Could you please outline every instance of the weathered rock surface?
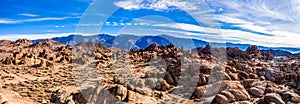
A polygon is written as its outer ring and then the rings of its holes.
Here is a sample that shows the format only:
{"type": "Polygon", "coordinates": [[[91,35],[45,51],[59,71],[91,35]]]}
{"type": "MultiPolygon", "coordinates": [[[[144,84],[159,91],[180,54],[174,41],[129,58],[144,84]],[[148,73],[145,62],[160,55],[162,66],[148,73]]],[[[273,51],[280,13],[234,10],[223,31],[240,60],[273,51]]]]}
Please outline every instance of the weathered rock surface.
{"type": "Polygon", "coordinates": [[[56,91],[55,90],[51,96],[51,102],[58,104],[78,104],[87,103],[86,99],[84,97],[81,93],[81,91],[78,87],[72,86],[67,87],[58,89],[56,91]]]}
{"type": "Polygon", "coordinates": [[[107,104],[120,102],[137,103],[159,103],[163,102],[176,103],[183,103],[186,99],[188,103],[198,103],[203,100],[223,104],[231,103],[236,104],[242,104],[261,103],[265,102],[282,104],[287,103],[300,103],[299,90],[300,81],[299,62],[300,57],[280,58],[274,57],[268,52],[262,52],[255,46],[251,46],[245,51],[235,48],[226,48],[227,59],[223,69],[213,68],[216,57],[211,56],[211,50],[217,50],[209,45],[203,48],[198,48],[186,51],[173,45],[159,46],[154,44],[144,49],[123,50],[114,48],[109,48],[94,42],[85,42],[72,46],[65,45],[52,40],[48,39],[35,43],[25,39],[21,39],[16,41],[0,41],[0,59],[0,66],[1,76],[0,85],[4,88],[0,90],[0,103],[6,102],[19,103],[18,100],[26,101],[24,103],[42,103],[46,104],[50,103],[65,104],[105,103],[107,104]],[[207,89],[209,86],[214,86],[219,89],[207,89]],[[220,88],[213,83],[221,83],[220,88]],[[209,94],[216,90],[215,96],[209,94]],[[185,88],[189,90],[183,90],[177,91],[181,88],[185,88]],[[77,66],[84,66],[83,68],[77,66]],[[13,93],[8,91],[15,91],[13,93]],[[11,99],[16,98],[17,100],[11,99]]]}
{"type": "Polygon", "coordinates": [[[220,91],[215,98],[216,102],[224,104],[225,103],[230,103],[236,101],[245,101],[250,99],[250,95],[249,94],[243,86],[239,81],[224,81],[221,86],[220,91]]]}
{"type": "Polygon", "coordinates": [[[21,96],[17,93],[12,91],[1,89],[0,90],[0,103],[3,104],[39,104],[29,99],[25,98],[21,96]]]}
{"type": "Polygon", "coordinates": [[[271,103],[272,102],[276,104],[285,104],[285,103],[282,99],[280,95],[275,93],[270,93],[266,94],[266,96],[264,98],[264,99],[267,103],[271,103]]]}

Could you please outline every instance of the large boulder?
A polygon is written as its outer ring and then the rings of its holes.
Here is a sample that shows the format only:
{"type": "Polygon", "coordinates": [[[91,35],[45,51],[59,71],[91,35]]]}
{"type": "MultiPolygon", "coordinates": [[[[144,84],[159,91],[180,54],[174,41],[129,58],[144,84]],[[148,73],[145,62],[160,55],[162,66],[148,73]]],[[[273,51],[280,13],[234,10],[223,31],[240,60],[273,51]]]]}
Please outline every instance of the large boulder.
{"type": "Polygon", "coordinates": [[[155,88],[158,90],[163,91],[169,90],[171,87],[165,80],[162,80],[161,82],[157,84],[155,88]]]}
{"type": "Polygon", "coordinates": [[[230,103],[236,101],[246,101],[250,99],[250,95],[249,94],[243,86],[239,81],[223,81],[223,82],[220,88],[219,94],[215,97],[215,101],[218,103],[224,104],[225,103],[230,103]]]}
{"type": "Polygon", "coordinates": [[[19,39],[11,43],[12,44],[15,46],[23,46],[32,44],[32,42],[30,40],[26,39],[19,39]]]}
{"type": "Polygon", "coordinates": [[[272,102],[276,104],[285,104],[285,103],[282,99],[280,95],[275,93],[270,93],[266,94],[266,96],[264,98],[264,99],[267,103],[271,103],[272,102]]]}
{"type": "Polygon", "coordinates": [[[8,40],[0,40],[0,46],[4,46],[8,45],[12,43],[12,41],[8,40]]]}
{"type": "Polygon", "coordinates": [[[256,46],[251,46],[247,48],[246,51],[248,54],[255,54],[256,55],[260,53],[260,51],[258,47],[256,46]]]}
{"type": "Polygon", "coordinates": [[[127,95],[127,88],[126,88],[123,86],[119,86],[121,85],[114,87],[114,91],[116,91],[114,93],[117,99],[122,101],[125,100],[125,99],[127,95]]]}
{"type": "Polygon", "coordinates": [[[251,95],[258,97],[258,96],[262,96],[261,94],[262,92],[267,93],[278,93],[280,90],[278,86],[278,85],[275,84],[275,83],[268,81],[256,81],[258,82],[254,82],[249,85],[249,89],[250,87],[249,91],[251,95]]]}
{"type": "Polygon", "coordinates": [[[262,57],[261,58],[265,60],[273,60],[274,58],[274,57],[270,51],[265,51],[261,53],[262,57]]]}
{"type": "Polygon", "coordinates": [[[154,98],[149,96],[145,96],[133,91],[129,91],[128,90],[127,95],[128,102],[133,104],[134,103],[148,103],[146,104],[154,103],[158,103],[154,98]]]}
{"type": "Polygon", "coordinates": [[[215,97],[216,102],[219,102],[221,104],[226,104],[230,102],[230,101],[226,96],[221,94],[217,94],[215,97]]]}
{"type": "Polygon", "coordinates": [[[202,86],[195,88],[194,94],[193,95],[197,98],[201,98],[207,91],[206,92],[206,87],[205,86],[202,86]]]}
{"type": "Polygon", "coordinates": [[[260,97],[263,96],[264,92],[264,89],[256,88],[257,87],[253,87],[249,89],[249,93],[254,96],[256,97],[260,97]]]}
{"type": "Polygon", "coordinates": [[[227,57],[230,59],[234,59],[245,60],[249,60],[250,58],[249,54],[243,51],[236,47],[236,48],[227,47],[226,49],[227,51],[227,57]]]}
{"type": "Polygon", "coordinates": [[[281,74],[282,73],[277,70],[272,69],[268,68],[270,69],[265,69],[265,77],[267,80],[274,81],[278,80],[282,77],[284,76],[281,74]]]}
{"type": "Polygon", "coordinates": [[[294,103],[300,103],[300,96],[296,93],[292,91],[289,91],[283,90],[278,93],[283,97],[281,98],[285,100],[283,101],[294,103]]]}
{"type": "Polygon", "coordinates": [[[79,104],[83,103],[87,103],[87,101],[82,94],[80,89],[77,87],[73,86],[69,86],[70,87],[58,88],[57,89],[57,90],[53,92],[52,96],[51,94],[51,102],[58,104],[67,104],[72,103],[70,104],[74,103],[78,104],[79,102],[79,104]]]}

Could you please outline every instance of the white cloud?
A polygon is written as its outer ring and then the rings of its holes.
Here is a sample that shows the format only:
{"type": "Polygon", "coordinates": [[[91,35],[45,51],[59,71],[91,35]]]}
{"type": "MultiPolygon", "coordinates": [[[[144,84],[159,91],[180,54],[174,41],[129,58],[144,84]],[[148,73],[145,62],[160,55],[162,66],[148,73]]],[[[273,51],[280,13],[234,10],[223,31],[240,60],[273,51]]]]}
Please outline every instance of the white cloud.
{"type": "MultiPolygon", "coordinates": [[[[211,28],[194,25],[181,23],[172,23],[168,24],[161,24],[155,25],[153,26],[167,27],[175,29],[180,29],[182,30],[181,34],[182,33],[190,35],[197,35],[197,33],[186,32],[188,31],[201,32],[205,32],[206,34],[205,36],[207,37],[208,41],[215,42],[221,38],[223,38],[225,41],[236,40],[238,41],[232,43],[238,43],[249,44],[266,46],[273,47],[299,47],[300,45],[298,41],[300,37],[300,35],[296,33],[289,32],[283,31],[274,31],[270,32],[275,36],[270,36],[262,35],[244,31],[238,30],[225,29],[211,28]],[[288,34],[290,35],[285,35],[288,34]]],[[[181,32],[179,31],[174,31],[170,30],[173,32],[181,32]]],[[[198,36],[204,35],[202,34],[198,34],[198,36]]]]}
{"type": "Polygon", "coordinates": [[[133,24],[131,23],[126,23],[126,25],[131,26],[133,24]]]}
{"type": "Polygon", "coordinates": [[[60,26],[56,25],[58,26],[55,26],[55,28],[63,28],[66,27],[62,25],[60,26]]]}
{"type": "Polygon", "coordinates": [[[225,25],[237,27],[238,28],[233,28],[229,27],[226,29],[211,28],[181,23],[174,24],[162,23],[151,23],[151,21],[141,21],[150,24],[151,26],[166,27],[173,28],[168,30],[159,30],[162,32],[169,32],[182,34],[197,35],[203,35],[196,32],[207,32],[207,37],[213,40],[221,37],[217,34],[222,34],[225,40],[231,42],[234,40],[234,42],[257,45],[277,47],[281,46],[288,47],[299,47],[300,45],[297,39],[300,39],[300,0],[277,0],[273,1],[267,0],[207,0],[204,1],[209,5],[210,9],[204,6],[201,1],[197,2],[188,0],[124,0],[122,1],[115,2],[116,6],[123,8],[127,10],[132,10],[147,9],[159,11],[172,10],[172,6],[177,6],[177,8],[185,10],[192,16],[197,20],[201,22],[210,25],[217,26],[219,25],[214,23],[217,21],[221,21],[228,24],[225,25]],[[183,31],[178,31],[179,28],[183,31]],[[243,30],[239,30],[240,27],[243,30]]]}
{"type": "Polygon", "coordinates": [[[225,38],[229,39],[233,39],[233,38],[237,39],[242,43],[253,44],[278,47],[278,46],[293,47],[299,47],[300,43],[297,40],[297,38],[300,38],[300,29],[299,31],[300,23],[300,0],[277,0],[273,1],[265,0],[221,0],[223,1],[217,0],[206,0],[209,5],[213,8],[222,8],[223,10],[221,13],[215,14],[215,19],[222,22],[227,23],[231,26],[237,27],[243,29],[249,30],[254,32],[249,32],[245,31],[232,29],[233,30],[227,29],[222,29],[223,34],[225,34],[225,38]],[[265,36],[259,33],[269,34],[274,36],[265,36]]]}
{"type": "MultiPolygon", "coordinates": [[[[92,23],[88,24],[90,23],[82,24],[73,24],[73,26],[89,27],[99,27],[100,29],[100,26],[129,26],[133,25],[138,26],[146,26],[151,24],[144,22],[125,22],[121,21],[117,22],[110,22],[108,21],[104,23],[100,22],[101,23],[94,23],[94,24],[92,23]]],[[[63,27],[61,26],[54,26],[57,27],[63,27]]]]}
{"type": "MultiPolygon", "coordinates": [[[[223,34],[224,39],[230,42],[234,41],[240,43],[268,46],[277,47],[281,46],[288,47],[299,47],[300,43],[296,40],[300,37],[300,31],[298,28],[300,24],[296,22],[300,19],[300,0],[278,0],[274,1],[258,0],[247,0],[243,1],[237,0],[206,0],[209,6],[217,10],[208,10],[202,5],[196,5],[195,1],[190,3],[195,3],[195,5],[186,7],[196,8],[199,12],[195,12],[189,13],[194,17],[201,22],[209,24],[215,24],[210,20],[214,21],[217,20],[225,23],[229,23],[228,25],[240,28],[246,30],[238,30],[233,28],[225,29],[210,28],[204,27],[188,24],[169,24],[165,23],[159,24],[152,24],[152,26],[169,27],[175,29],[180,29],[183,31],[175,31],[171,29],[168,31],[175,33],[198,35],[203,35],[188,31],[205,32],[209,35],[206,36],[212,40],[220,38],[220,35],[215,34],[223,34]],[[219,12],[218,14],[214,14],[214,12],[219,12]],[[209,14],[213,12],[213,16],[209,14]],[[270,35],[263,35],[268,34],[270,35]]],[[[171,3],[167,0],[155,0],[151,3],[147,5],[142,2],[146,0],[127,0],[114,3],[119,7],[129,10],[145,9],[160,10],[168,10],[171,3]],[[165,3],[161,3],[161,1],[165,3]]],[[[176,3],[186,5],[178,0],[175,0],[174,4],[177,5],[176,3]]],[[[163,32],[168,32],[163,30],[159,30],[163,32]]]]}
{"type": "Polygon", "coordinates": [[[105,24],[106,26],[110,26],[112,24],[109,22],[105,22],[105,24]]]}
{"type": "Polygon", "coordinates": [[[223,13],[215,15],[216,19],[222,21],[226,23],[230,23],[239,24],[234,26],[239,27],[246,29],[249,29],[260,32],[266,32],[271,30],[286,31],[291,31],[295,32],[300,33],[299,29],[295,29],[296,26],[298,26],[300,17],[300,1],[298,0],[274,0],[276,1],[260,0],[241,1],[239,0],[226,0],[222,1],[214,0],[207,0],[207,3],[211,5],[213,7],[223,8],[223,13]]]}
{"type": "Polygon", "coordinates": [[[122,22],[120,22],[121,27],[122,26],[124,26],[126,25],[122,22]]]}
{"type": "Polygon", "coordinates": [[[181,0],[124,0],[122,1],[115,2],[115,5],[122,8],[129,10],[149,9],[159,11],[169,10],[175,7],[180,8],[186,10],[195,10],[197,9],[197,5],[196,7],[193,2],[189,2],[186,0],[187,1],[181,0]]]}
{"type": "Polygon", "coordinates": [[[222,8],[225,12],[225,14],[229,14],[233,17],[245,19],[251,21],[262,20],[266,21],[275,20],[290,21],[294,21],[294,18],[292,17],[293,9],[291,2],[288,0],[277,0],[273,1],[265,0],[221,0],[223,1],[217,0],[207,0],[207,3],[213,7],[217,7],[222,8]]]}
{"type": "Polygon", "coordinates": [[[32,19],[18,20],[12,20],[4,19],[0,19],[0,24],[16,24],[20,23],[33,22],[45,21],[58,20],[63,20],[71,18],[78,18],[76,17],[46,17],[44,18],[36,18],[32,19]]]}
{"type": "Polygon", "coordinates": [[[22,13],[17,15],[22,16],[31,17],[35,17],[39,16],[39,15],[27,13],[22,13]]]}
{"type": "Polygon", "coordinates": [[[15,24],[17,22],[14,21],[2,19],[2,21],[0,18],[0,24],[15,24]]]}
{"type": "Polygon", "coordinates": [[[116,22],[112,22],[112,26],[118,26],[120,25],[116,22]]]}
{"type": "Polygon", "coordinates": [[[80,2],[84,2],[91,3],[95,0],[77,0],[80,2]]]}
{"type": "MultiPolygon", "coordinates": [[[[86,23],[88,24],[75,24],[74,26],[84,27],[88,27],[99,26],[103,25],[103,23],[100,23],[90,24],[86,23]]],[[[109,24],[109,23],[108,22],[108,24],[109,24]]]]}
{"type": "MultiPolygon", "coordinates": [[[[13,40],[22,39],[24,38],[32,40],[39,39],[43,39],[57,37],[67,36],[73,33],[61,33],[59,34],[12,34],[2,35],[0,36],[0,40],[6,39],[7,40],[13,40]]],[[[52,31],[54,30],[50,30],[48,31],[52,31]]]]}
{"type": "MultiPolygon", "coordinates": [[[[2,35],[0,36],[0,40],[10,40],[25,39],[23,38],[32,40],[39,39],[44,39],[57,37],[61,37],[68,36],[72,34],[76,34],[86,36],[97,35],[95,34],[78,33],[59,33],[55,34],[49,33],[45,33],[47,34],[10,34],[2,35]]],[[[56,30],[46,30],[50,32],[52,31],[52,32],[56,30]]]]}
{"type": "MultiPolygon", "coordinates": [[[[168,27],[172,29],[168,30],[159,30],[162,32],[169,32],[190,35],[204,35],[196,32],[206,32],[209,39],[212,40],[219,38],[223,38],[230,42],[234,41],[240,43],[251,44],[276,47],[280,46],[291,47],[299,47],[300,45],[298,41],[300,37],[300,0],[277,0],[273,1],[267,0],[204,0],[212,9],[206,8],[202,1],[196,2],[193,0],[124,0],[113,3],[118,7],[128,10],[133,10],[146,9],[158,11],[168,11],[176,8],[185,10],[197,20],[207,24],[213,24],[217,20],[239,28],[253,31],[254,32],[232,29],[222,29],[205,27],[182,23],[158,23],[160,22],[166,22],[162,20],[154,20],[155,18],[149,19],[154,21],[134,19],[136,22],[129,23],[121,22],[111,22],[101,23],[107,26],[122,26],[126,25],[131,26],[141,25],[145,26],[168,27]],[[269,35],[263,35],[258,33],[271,34],[269,35]],[[219,37],[221,33],[223,37],[219,37]]],[[[51,18],[41,18],[22,20],[18,20],[0,19],[0,24],[14,24],[27,22],[31,22],[53,20],[62,20],[73,17],[51,18]]],[[[100,26],[101,24],[81,24],[77,26],[100,26]]],[[[24,16],[30,16],[30,14],[21,14],[24,16]]],[[[82,1],[91,1],[89,0],[79,0],[82,1]]]]}

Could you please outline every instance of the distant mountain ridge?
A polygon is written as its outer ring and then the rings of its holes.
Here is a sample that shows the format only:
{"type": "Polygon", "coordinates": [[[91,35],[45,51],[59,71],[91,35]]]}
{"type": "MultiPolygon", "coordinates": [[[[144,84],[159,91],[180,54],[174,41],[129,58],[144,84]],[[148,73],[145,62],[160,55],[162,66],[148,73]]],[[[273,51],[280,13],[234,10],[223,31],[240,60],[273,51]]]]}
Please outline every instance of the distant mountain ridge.
{"type": "Polygon", "coordinates": [[[267,51],[271,52],[272,55],[277,56],[300,56],[300,53],[292,53],[287,51],[279,50],[275,50],[271,49],[269,50],[261,50],[261,52],[267,51]]]}
{"type": "MultiPolygon", "coordinates": [[[[100,43],[106,46],[107,47],[115,47],[123,49],[127,49],[144,48],[151,44],[164,45],[174,44],[176,46],[180,47],[184,47],[184,49],[191,49],[199,47],[205,47],[209,42],[204,41],[196,39],[181,38],[168,35],[149,36],[125,35],[111,36],[113,35],[101,34],[92,36],[88,36],[76,35],[73,34],[65,37],[57,37],[50,39],[64,44],[71,45],[75,45],[82,42],[91,41],[100,43]]],[[[257,46],[260,50],[265,51],[269,51],[275,56],[287,56],[300,55],[300,48],[296,48],[276,47],[271,47],[257,46]]],[[[241,50],[245,50],[249,47],[253,45],[249,44],[238,44],[227,42],[226,42],[225,46],[228,47],[237,47],[241,49],[241,50]]],[[[32,40],[32,42],[38,42],[44,39],[39,39],[37,40],[32,40]]]]}

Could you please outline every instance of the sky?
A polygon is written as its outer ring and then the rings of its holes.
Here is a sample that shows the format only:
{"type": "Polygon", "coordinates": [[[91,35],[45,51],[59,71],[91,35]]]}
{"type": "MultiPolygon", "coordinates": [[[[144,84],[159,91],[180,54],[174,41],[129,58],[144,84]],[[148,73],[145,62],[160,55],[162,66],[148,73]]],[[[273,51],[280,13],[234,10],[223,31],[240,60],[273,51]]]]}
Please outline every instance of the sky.
{"type": "Polygon", "coordinates": [[[35,39],[67,36],[71,34],[92,35],[103,33],[114,35],[124,34],[145,35],[159,35],[164,34],[179,37],[199,39],[211,42],[227,42],[258,45],[272,47],[300,47],[300,20],[300,0],[2,0],[0,4],[0,39],[4,39],[15,40],[21,38],[35,39]]]}

